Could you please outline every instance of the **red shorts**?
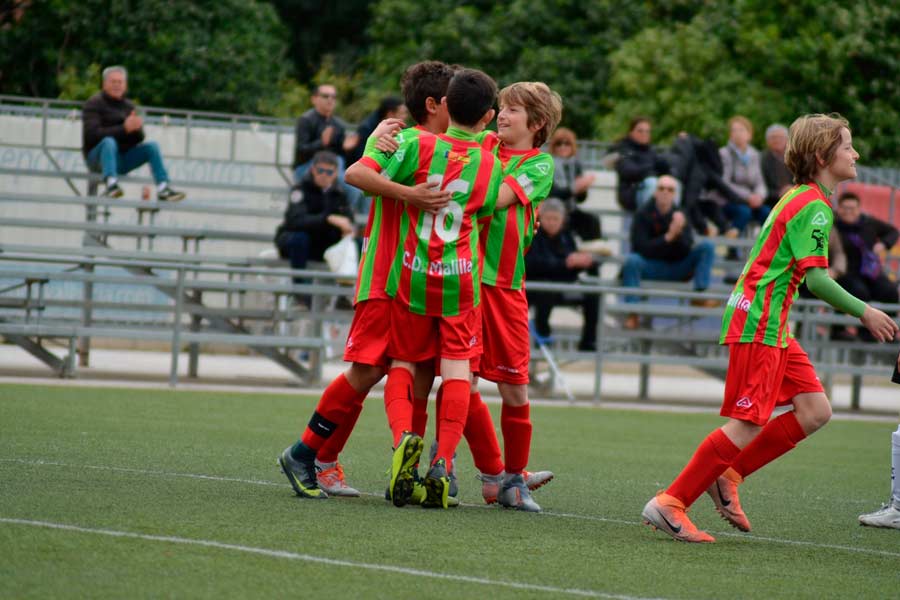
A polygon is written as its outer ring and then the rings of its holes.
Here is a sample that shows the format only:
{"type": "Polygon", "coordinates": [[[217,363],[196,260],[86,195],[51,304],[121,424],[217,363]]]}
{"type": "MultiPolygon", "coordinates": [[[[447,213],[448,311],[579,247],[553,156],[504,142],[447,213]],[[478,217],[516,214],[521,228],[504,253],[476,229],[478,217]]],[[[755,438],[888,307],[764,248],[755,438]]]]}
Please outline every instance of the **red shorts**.
{"type": "Polygon", "coordinates": [[[416,363],[437,357],[458,360],[469,360],[480,355],[483,350],[481,342],[481,312],[479,307],[460,315],[445,317],[422,315],[410,312],[406,306],[399,302],[392,303],[390,335],[388,354],[391,358],[403,361],[416,363]]]}
{"type": "Polygon", "coordinates": [[[356,304],[353,320],[349,331],[344,354],[344,360],[368,365],[386,367],[388,363],[388,344],[391,327],[391,308],[393,301],[389,299],[369,299],[356,304]]]}
{"type": "Polygon", "coordinates": [[[722,416],[753,422],[758,425],[766,425],[775,407],[789,404],[796,395],[803,393],[825,392],[806,353],[795,339],[791,338],[787,348],[774,347],[760,343],[734,343],[729,345],[729,358],[723,406],[720,412],[722,416]]]}
{"type": "Polygon", "coordinates": [[[488,285],[482,285],[481,292],[482,296],[481,303],[483,323],[484,352],[481,361],[479,375],[487,380],[512,384],[525,384],[529,383],[530,339],[528,320],[528,304],[524,289],[516,290],[500,288],[488,285]]]}

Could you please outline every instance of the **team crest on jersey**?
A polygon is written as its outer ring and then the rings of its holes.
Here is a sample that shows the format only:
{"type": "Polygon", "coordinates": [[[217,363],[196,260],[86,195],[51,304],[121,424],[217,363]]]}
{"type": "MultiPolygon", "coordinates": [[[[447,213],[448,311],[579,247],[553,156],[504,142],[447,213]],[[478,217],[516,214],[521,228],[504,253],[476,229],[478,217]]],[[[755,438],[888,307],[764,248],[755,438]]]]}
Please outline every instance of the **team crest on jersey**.
{"type": "Polygon", "coordinates": [[[471,162],[471,158],[468,153],[464,152],[458,152],[449,150],[445,152],[445,158],[449,161],[459,162],[463,164],[468,164],[471,162]]]}
{"type": "Polygon", "coordinates": [[[536,169],[543,175],[547,175],[549,172],[549,164],[545,162],[544,163],[540,163],[536,165],[536,169]]]}
{"type": "Polygon", "coordinates": [[[819,211],[814,216],[811,222],[812,225],[817,226],[823,226],[827,224],[827,218],[823,211],[819,211]]]}
{"type": "Polygon", "coordinates": [[[814,252],[824,250],[825,240],[825,236],[821,229],[816,229],[812,231],[811,236],[815,243],[816,244],[812,251],[814,252]]]}

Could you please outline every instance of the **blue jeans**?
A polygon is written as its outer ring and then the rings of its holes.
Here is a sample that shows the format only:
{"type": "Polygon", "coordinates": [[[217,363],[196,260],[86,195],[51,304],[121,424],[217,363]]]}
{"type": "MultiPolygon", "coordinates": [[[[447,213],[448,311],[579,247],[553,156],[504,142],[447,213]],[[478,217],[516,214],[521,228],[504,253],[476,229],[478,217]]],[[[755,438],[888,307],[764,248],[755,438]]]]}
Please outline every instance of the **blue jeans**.
{"type": "Polygon", "coordinates": [[[723,208],[723,213],[727,219],[731,221],[732,226],[742,232],[744,231],[751,219],[761,224],[765,221],[771,211],[771,207],[764,204],[754,209],[744,203],[735,203],[729,202],[723,208]]]}
{"type": "MultiPolygon", "coordinates": [[[[348,203],[354,215],[363,215],[368,216],[371,203],[371,198],[367,198],[360,189],[345,183],[344,179],[345,169],[345,159],[341,156],[337,154],[338,166],[338,181],[344,187],[347,197],[348,203]]],[[[299,183],[312,166],[312,160],[308,162],[298,165],[294,172],[294,182],[299,183]]]]}
{"type": "MultiPolygon", "coordinates": [[[[654,259],[648,259],[636,253],[629,253],[622,268],[622,277],[623,287],[639,287],[642,278],[650,280],[677,281],[685,281],[693,277],[695,291],[701,291],[707,289],[710,284],[711,270],[715,255],[715,249],[712,243],[704,240],[694,245],[687,257],[677,261],[669,261],[654,259]]],[[[634,303],[641,299],[637,296],[625,296],[625,302],[634,303]]]]}
{"type": "Polygon", "coordinates": [[[153,175],[154,181],[158,184],[168,181],[168,176],[164,166],[158,144],[154,141],[144,142],[123,153],[119,151],[118,144],[114,138],[109,136],[104,138],[88,153],[87,160],[88,165],[92,170],[101,167],[104,179],[126,174],[144,164],[149,162],[153,175]]]}

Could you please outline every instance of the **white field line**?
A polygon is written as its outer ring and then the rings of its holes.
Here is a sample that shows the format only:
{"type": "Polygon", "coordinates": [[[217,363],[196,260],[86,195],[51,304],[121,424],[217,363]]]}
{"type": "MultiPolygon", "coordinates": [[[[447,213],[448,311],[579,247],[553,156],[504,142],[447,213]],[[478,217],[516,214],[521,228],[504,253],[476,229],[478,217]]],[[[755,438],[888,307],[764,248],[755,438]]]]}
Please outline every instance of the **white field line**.
{"type": "MultiPolygon", "coordinates": [[[[266,486],[283,487],[287,489],[288,485],[269,481],[215,476],[199,474],[181,473],[108,466],[72,464],[35,459],[0,458],[0,462],[14,463],[38,466],[50,466],[87,469],[167,477],[172,477],[266,486]]],[[[788,545],[809,547],[844,551],[853,553],[900,558],[900,552],[894,552],[868,548],[821,543],[808,541],[769,537],[730,531],[710,531],[715,535],[788,545]]],[[[575,514],[549,511],[543,511],[537,517],[571,519],[633,526],[644,524],[640,521],[633,521],[608,517],[575,514]]],[[[492,509],[493,507],[481,504],[460,503],[467,508],[492,509]]],[[[362,495],[380,498],[384,498],[384,493],[361,492],[362,495]]]]}
{"type": "Polygon", "coordinates": [[[563,588],[544,585],[484,578],[383,564],[359,562],[257,547],[225,543],[209,540],[145,534],[107,529],[83,527],[72,525],[42,521],[0,517],[0,523],[43,528],[104,536],[211,548],[258,555],[267,557],[321,564],[336,567],[383,572],[497,587],[503,587],[521,590],[585,597],[619,600],[651,600],[640,597],[607,593],[599,591],[573,588],[563,588]]]}

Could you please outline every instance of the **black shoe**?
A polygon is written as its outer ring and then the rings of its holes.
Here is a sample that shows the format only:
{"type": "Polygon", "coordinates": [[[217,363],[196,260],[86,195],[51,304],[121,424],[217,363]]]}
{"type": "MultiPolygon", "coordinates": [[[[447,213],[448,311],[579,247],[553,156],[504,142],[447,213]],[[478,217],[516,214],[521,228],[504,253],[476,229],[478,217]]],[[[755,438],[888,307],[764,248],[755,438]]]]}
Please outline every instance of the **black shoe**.
{"type": "Polygon", "coordinates": [[[287,447],[278,459],[278,463],[297,495],[304,498],[317,499],[327,499],[327,495],[318,485],[314,456],[300,461],[296,460],[291,454],[291,447],[287,447]]]}
{"type": "Polygon", "coordinates": [[[113,198],[120,198],[124,196],[124,191],[117,183],[113,183],[107,185],[103,194],[104,197],[113,198]]]}
{"type": "Polygon", "coordinates": [[[157,193],[157,200],[160,201],[177,202],[182,200],[186,197],[185,193],[177,191],[168,186],[167,186],[157,193]]]}

